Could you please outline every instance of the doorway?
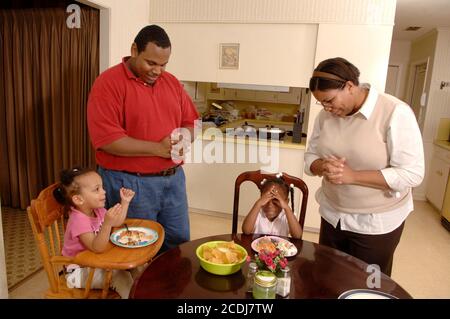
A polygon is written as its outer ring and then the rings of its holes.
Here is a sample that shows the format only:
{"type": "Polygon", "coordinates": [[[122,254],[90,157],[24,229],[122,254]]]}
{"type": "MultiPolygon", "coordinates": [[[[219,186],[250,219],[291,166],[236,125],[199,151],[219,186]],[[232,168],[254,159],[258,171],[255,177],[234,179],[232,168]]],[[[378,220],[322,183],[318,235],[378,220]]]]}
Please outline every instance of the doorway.
{"type": "Polygon", "coordinates": [[[425,117],[426,110],[427,96],[425,89],[426,79],[427,76],[428,60],[412,63],[410,70],[409,84],[408,86],[409,90],[409,94],[407,96],[407,102],[411,107],[415,115],[421,131],[423,132],[423,128],[425,117]]]}
{"type": "Polygon", "coordinates": [[[386,82],[386,87],[385,92],[391,95],[395,96],[399,98],[399,85],[400,81],[399,78],[400,70],[400,66],[398,65],[391,65],[391,63],[388,67],[387,77],[386,82]]]}

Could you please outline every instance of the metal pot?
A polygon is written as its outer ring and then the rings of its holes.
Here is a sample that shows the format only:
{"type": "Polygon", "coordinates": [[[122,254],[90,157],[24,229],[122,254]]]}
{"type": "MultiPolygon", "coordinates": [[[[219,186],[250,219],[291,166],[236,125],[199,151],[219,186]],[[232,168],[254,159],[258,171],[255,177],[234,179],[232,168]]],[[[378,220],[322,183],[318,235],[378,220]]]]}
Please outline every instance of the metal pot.
{"type": "Polygon", "coordinates": [[[261,138],[272,139],[277,139],[282,140],[284,137],[286,133],[286,131],[282,129],[271,126],[266,126],[266,128],[260,128],[258,131],[258,135],[261,140],[261,138]]]}

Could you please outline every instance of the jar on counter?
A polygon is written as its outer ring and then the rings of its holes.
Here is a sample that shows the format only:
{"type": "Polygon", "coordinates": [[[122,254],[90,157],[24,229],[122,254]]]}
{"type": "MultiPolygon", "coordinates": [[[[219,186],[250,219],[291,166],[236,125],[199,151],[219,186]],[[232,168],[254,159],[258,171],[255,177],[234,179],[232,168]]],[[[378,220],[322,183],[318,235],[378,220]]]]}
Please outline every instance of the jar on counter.
{"type": "Polygon", "coordinates": [[[247,279],[246,278],[247,290],[248,292],[252,292],[253,290],[254,280],[256,272],[257,274],[258,269],[257,265],[255,262],[251,262],[248,266],[247,279]]]}
{"type": "Polygon", "coordinates": [[[289,266],[286,266],[285,268],[281,270],[277,278],[277,284],[276,293],[282,297],[284,298],[288,296],[290,292],[291,280],[290,270],[289,266]]]}
{"type": "Polygon", "coordinates": [[[253,299],[275,299],[276,295],[277,278],[272,272],[268,271],[259,271],[255,274],[255,278],[253,288],[253,299]]]}

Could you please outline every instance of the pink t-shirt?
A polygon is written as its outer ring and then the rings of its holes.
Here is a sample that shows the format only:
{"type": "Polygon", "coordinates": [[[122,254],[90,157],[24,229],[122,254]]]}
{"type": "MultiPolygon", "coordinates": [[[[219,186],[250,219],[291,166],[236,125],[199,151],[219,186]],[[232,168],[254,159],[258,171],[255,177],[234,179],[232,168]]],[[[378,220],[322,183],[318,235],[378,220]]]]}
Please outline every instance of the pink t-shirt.
{"type": "Polygon", "coordinates": [[[90,217],[78,210],[72,207],[70,212],[65,234],[64,237],[64,245],[62,251],[62,255],[72,257],[82,251],[86,250],[86,247],[81,243],[79,236],[82,234],[92,232],[97,233],[100,229],[103,222],[107,210],[103,208],[94,209],[95,217],[90,217]]]}

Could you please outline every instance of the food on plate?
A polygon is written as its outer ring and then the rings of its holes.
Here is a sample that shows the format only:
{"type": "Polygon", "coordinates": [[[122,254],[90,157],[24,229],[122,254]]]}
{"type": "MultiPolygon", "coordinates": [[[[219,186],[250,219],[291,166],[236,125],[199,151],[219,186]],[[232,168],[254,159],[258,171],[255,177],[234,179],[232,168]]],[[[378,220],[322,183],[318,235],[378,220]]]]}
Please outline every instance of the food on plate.
{"type": "Polygon", "coordinates": [[[132,246],[138,245],[140,243],[145,241],[149,241],[152,237],[151,235],[141,231],[135,230],[123,230],[119,235],[117,241],[122,244],[132,246]]]}
{"type": "Polygon", "coordinates": [[[224,264],[233,264],[241,261],[244,256],[244,254],[233,241],[229,242],[219,243],[214,247],[205,246],[203,249],[203,258],[208,261],[213,263],[224,264]]]}
{"type": "Polygon", "coordinates": [[[271,253],[271,252],[275,252],[277,248],[276,244],[273,242],[271,238],[267,237],[262,237],[258,242],[256,246],[257,250],[260,251],[264,250],[271,253]]]}
{"type": "Polygon", "coordinates": [[[297,254],[297,249],[294,244],[282,238],[277,237],[273,236],[266,236],[255,240],[252,244],[252,248],[257,252],[264,251],[271,253],[275,252],[277,249],[283,253],[283,255],[288,257],[297,254]]]}
{"type": "Polygon", "coordinates": [[[290,242],[285,240],[278,241],[277,248],[284,252],[285,255],[288,255],[295,254],[296,250],[296,249],[295,245],[290,242]]]}

